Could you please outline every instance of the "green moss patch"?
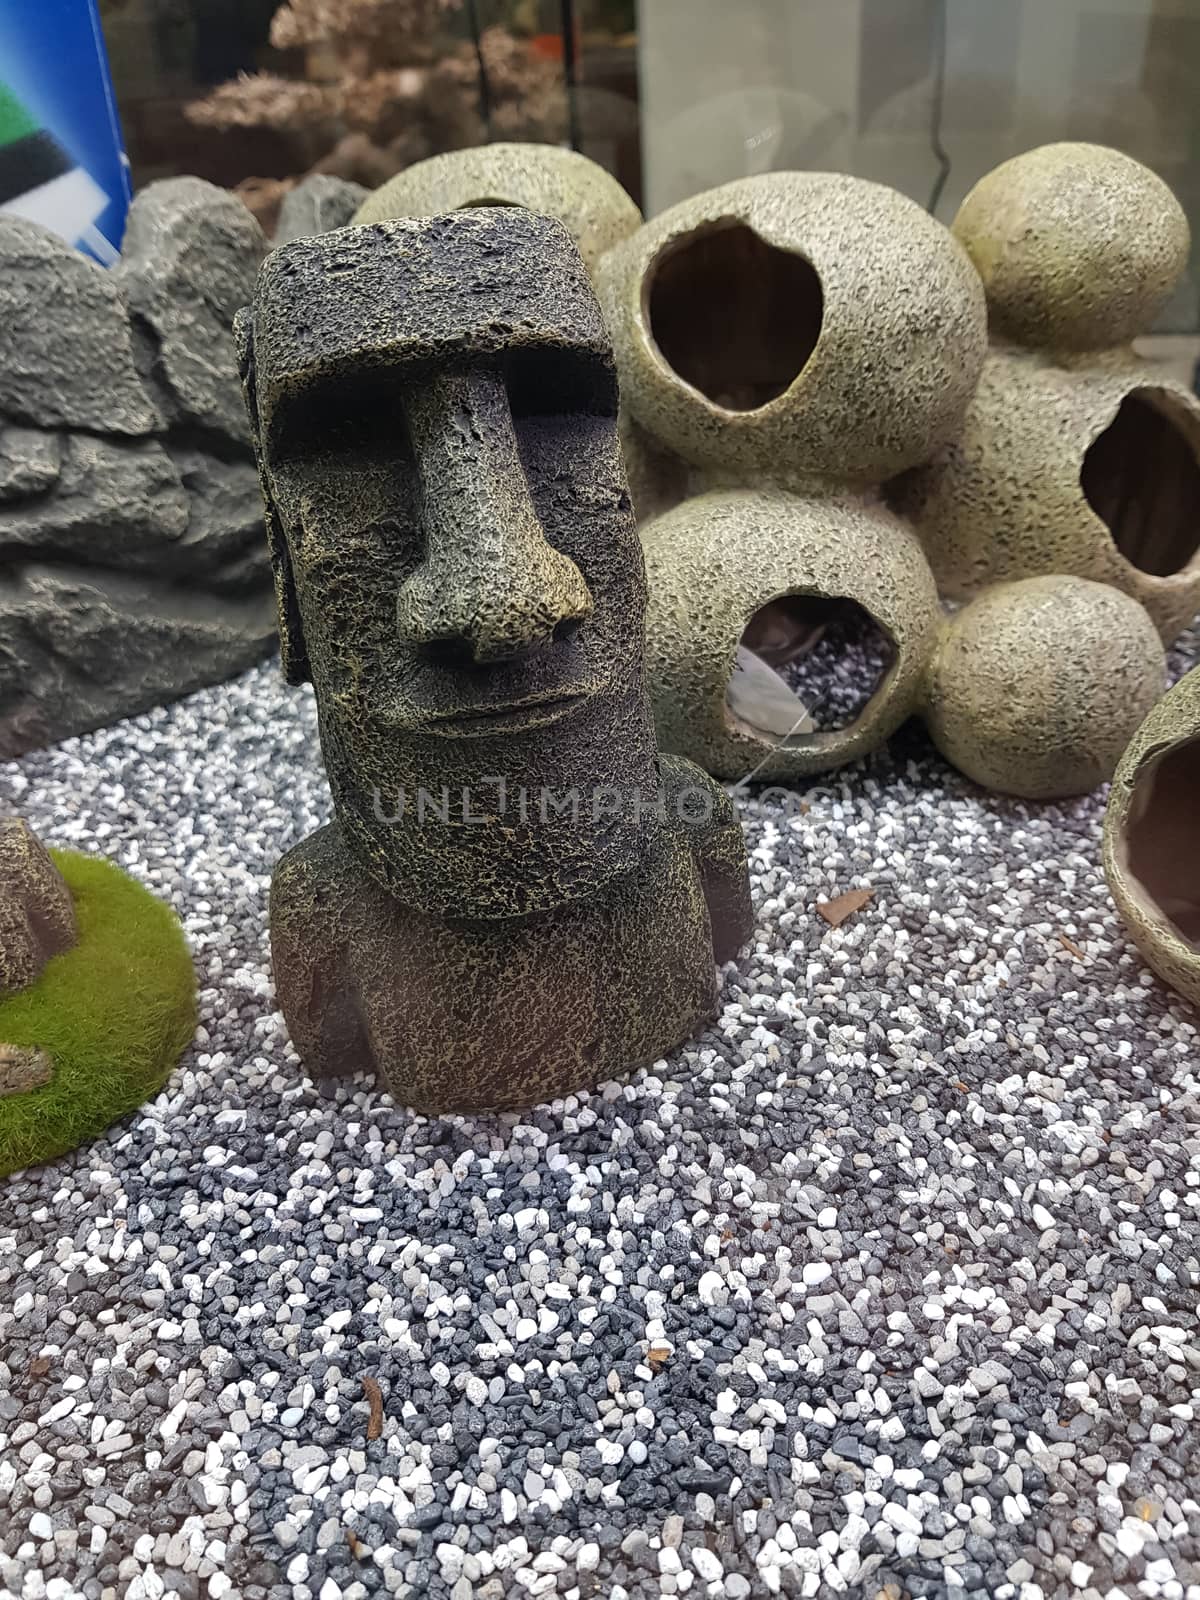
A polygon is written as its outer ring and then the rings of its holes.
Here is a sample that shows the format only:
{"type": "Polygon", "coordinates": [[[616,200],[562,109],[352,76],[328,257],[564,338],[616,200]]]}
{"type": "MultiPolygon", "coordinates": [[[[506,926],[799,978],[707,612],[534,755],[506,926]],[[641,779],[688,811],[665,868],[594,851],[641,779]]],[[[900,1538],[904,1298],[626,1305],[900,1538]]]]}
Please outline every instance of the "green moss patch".
{"type": "Polygon", "coordinates": [[[196,982],[191,956],[174,912],[109,861],[66,851],[51,852],[74,897],[80,936],[78,945],[48,962],[36,984],[0,1002],[0,1042],[43,1048],[54,1061],[54,1079],[36,1090],[0,1098],[0,1175],[54,1158],[78,1146],[157,1093],[193,1036],[197,1021],[196,982]]]}

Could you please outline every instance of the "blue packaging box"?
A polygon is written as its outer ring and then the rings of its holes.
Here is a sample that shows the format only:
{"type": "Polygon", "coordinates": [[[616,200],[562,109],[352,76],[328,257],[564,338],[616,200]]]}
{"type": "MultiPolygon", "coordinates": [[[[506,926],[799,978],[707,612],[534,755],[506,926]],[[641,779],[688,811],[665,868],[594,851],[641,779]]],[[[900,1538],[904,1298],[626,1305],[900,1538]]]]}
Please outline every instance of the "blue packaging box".
{"type": "Polygon", "coordinates": [[[132,189],[95,0],[0,0],[0,212],[38,222],[107,266],[117,259],[132,189]]]}

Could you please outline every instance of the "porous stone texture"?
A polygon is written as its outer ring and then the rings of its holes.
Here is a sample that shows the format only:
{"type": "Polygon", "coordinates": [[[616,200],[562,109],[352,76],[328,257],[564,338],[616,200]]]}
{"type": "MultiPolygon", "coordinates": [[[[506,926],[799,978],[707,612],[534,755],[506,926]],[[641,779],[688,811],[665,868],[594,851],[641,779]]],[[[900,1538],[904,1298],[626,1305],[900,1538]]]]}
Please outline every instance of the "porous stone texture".
{"type": "Polygon", "coordinates": [[[1124,753],[1114,779],[1105,820],[1104,843],[1105,868],[1116,905],[1134,941],[1159,977],[1200,1008],[1200,901],[1196,841],[1197,816],[1200,812],[1200,670],[1193,670],[1154,707],[1124,753]]]}
{"type": "Polygon", "coordinates": [[[556,218],[567,228],[590,272],[594,270],[601,254],[634,232],[641,225],[641,211],[622,186],[600,165],[573,151],[546,144],[500,142],[476,148],[441,153],[407,168],[366,197],[352,220],[360,224],[405,217],[424,217],[471,207],[515,204],[556,218]]]}
{"type": "Polygon", "coordinates": [[[964,600],[989,584],[1060,572],[1113,585],[1144,605],[1166,643],[1170,643],[1200,610],[1200,468],[1176,489],[1174,463],[1159,464],[1151,448],[1126,451],[1115,465],[1110,488],[1096,499],[1112,520],[1107,523],[1085,492],[1084,472],[1089,450],[1114,423],[1128,399],[1159,417],[1179,437],[1179,448],[1200,463],[1200,402],[1185,386],[1151,369],[1127,351],[1100,358],[1055,358],[1001,347],[991,352],[957,438],[925,465],[889,486],[889,501],[916,525],[943,595],[964,600]],[[1185,558],[1177,569],[1169,553],[1174,545],[1185,558]],[[1113,531],[1123,532],[1123,550],[1113,531]]]}
{"type": "Polygon", "coordinates": [[[940,586],[947,596],[962,598],[993,582],[1059,572],[1111,583],[1144,604],[1169,644],[1200,610],[1200,402],[1184,386],[1161,376],[1127,347],[1134,334],[1145,331],[1186,263],[1189,231],[1179,203],[1152,172],[1117,152],[1090,145],[1053,145],[1017,157],[983,179],[965,202],[954,226],[983,278],[994,343],[960,434],[894,487],[892,503],[916,520],[940,586]]]}
{"type": "Polygon", "coordinates": [[[0,324],[5,330],[5,354],[0,369],[0,414],[8,424],[83,430],[135,438],[157,431],[162,422],[154,399],[138,379],[127,312],[112,275],[36,224],[5,216],[0,221],[0,324]]]}
{"type": "MultiPolygon", "coordinates": [[[[272,989],[266,927],[268,884],[277,856],[330,820],[314,700],[265,663],[241,679],[0,769],[0,793],[54,845],[127,850],[133,874],[181,912],[203,976],[199,1043],[161,1093],[79,1154],[5,1181],[0,1209],[0,1585],[13,1594],[347,1599],[524,1600],[539,1593],[640,1600],[671,1596],[961,1596],[963,1600],[1187,1599],[1200,1561],[1198,1303],[1200,1268],[1197,1014],[1150,975],[1118,919],[1098,864],[1103,797],[1033,806],[986,794],[947,767],[913,724],[869,760],[802,787],[796,804],[742,797],[758,928],[714,1024],[635,1077],[514,1116],[410,1117],[364,1078],[323,1093],[303,1077],[272,989]],[[836,930],[814,908],[861,885],[876,896],[836,930]]],[[[1198,660],[1194,634],[1176,666],[1198,660]]]]}
{"type": "Polygon", "coordinates": [[[147,376],[170,423],[213,432],[239,446],[245,446],[246,422],[230,336],[234,317],[248,297],[266,245],[260,228],[238,197],[198,178],[182,177],[147,186],[130,210],[120,258],[111,275],[126,306],[135,331],[142,339],[147,376]]]}
{"type": "Polygon", "coordinates": [[[46,1052],[37,1048],[0,1043],[0,1098],[29,1092],[50,1082],[54,1071],[53,1062],[46,1052]]]}
{"type": "Polygon", "coordinates": [[[115,719],[241,670],[271,648],[274,632],[272,595],[257,479],[240,396],[231,333],[233,312],[248,296],[266,243],[239,201],[216,187],[186,177],[152,185],[136,198],[129,215],[126,256],[108,273],[30,224],[0,218],[0,316],[7,330],[0,399],[0,751],[3,758],[115,719]]]}
{"type": "Polygon", "coordinates": [[[281,860],[272,882],[272,941],[281,1005],[309,1070],[330,1078],[373,1064],[402,1101],[427,1109],[522,1105],[652,1059],[676,1043],[716,1005],[715,961],[734,956],[751,930],[742,839],[725,795],[688,763],[659,763],[643,682],[644,571],[617,439],[615,378],[607,334],[581,258],[562,223],[518,207],[486,208],[364,225],[282,247],[268,258],[239,334],[276,571],[287,677],[314,682],[336,819],[281,860]]]}
{"type": "Polygon", "coordinates": [[[671,209],[604,255],[597,278],[621,377],[623,448],[646,548],[649,585],[648,680],[661,741],[726,779],[791,777],[836,768],[885,740],[914,709],[935,635],[939,601],[929,566],[910,527],[880,500],[881,481],[926,458],[958,433],[986,350],[986,315],[978,277],[954,237],[912,202],[880,185],[836,174],[774,173],[723,185],[671,209]],[[756,664],[757,644],[744,630],[761,609],[785,596],[857,604],[883,635],[873,646],[816,654],[794,686],[820,699],[792,720],[787,697],[756,664]],[[754,680],[774,707],[769,719],[750,715],[743,686],[754,680]],[[880,650],[890,644],[893,658],[879,678],[880,650]],[[859,684],[866,703],[843,714],[859,684]]]}
{"type": "Polygon", "coordinates": [[[308,176],[286,194],[281,205],[278,222],[273,238],[276,247],[301,237],[311,237],[348,225],[354,220],[355,214],[371,193],[365,186],[330,174],[315,173],[308,176]]]}
{"type": "Polygon", "coordinates": [[[664,749],[686,756],[723,779],[781,780],[832,769],[853,760],[887,739],[916,707],[941,618],[936,589],[915,534],[882,506],[831,494],[824,499],[743,490],[700,495],[642,527],[650,599],[646,622],[648,677],[659,740],[664,749]],[[788,595],[857,603],[879,626],[893,646],[893,661],[862,714],[843,728],[784,737],[760,732],[733,714],[726,698],[736,653],[750,619],[771,602],[788,595]]]}
{"type": "Polygon", "coordinates": [[[986,316],[979,280],[960,244],[919,206],[887,187],[841,174],[780,172],[727,183],[667,210],[603,256],[597,276],[599,294],[612,332],[624,407],[655,444],[704,474],[708,487],[774,481],[804,487],[816,476],[863,485],[879,482],[922,460],[956,434],[986,351],[986,316]]]}
{"type": "Polygon", "coordinates": [[[1144,608],[1109,586],[1062,576],[1030,579],[989,589],[946,622],[930,667],[922,712],[940,752],[964,773],[990,788],[1034,800],[1065,798],[1089,792],[1109,778],[1143,717],[1162,695],[1166,679],[1166,653],[1144,608]]]}
{"type": "Polygon", "coordinates": [[[1099,351],[1121,345],[1148,329],[1168,299],[1188,261],[1190,234],[1186,213],[1168,186],[1149,168],[1118,150],[1092,144],[1064,142],[1045,145],[1010,159],[983,177],[966,197],[951,228],[977,269],[987,296],[991,336],[1056,351],[1099,351]]]}
{"type": "Polygon", "coordinates": [[[32,984],[50,958],[70,948],[77,940],[76,916],[70,891],[50,856],[24,819],[10,817],[0,818],[0,997],[32,984]]]}

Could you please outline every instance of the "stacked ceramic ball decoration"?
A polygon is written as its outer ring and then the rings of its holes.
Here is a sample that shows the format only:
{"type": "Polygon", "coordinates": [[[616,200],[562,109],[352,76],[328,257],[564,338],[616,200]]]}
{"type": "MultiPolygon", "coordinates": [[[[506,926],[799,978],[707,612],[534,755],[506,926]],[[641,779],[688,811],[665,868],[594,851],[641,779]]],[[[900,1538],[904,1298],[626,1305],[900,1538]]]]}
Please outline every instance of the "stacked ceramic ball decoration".
{"type": "Polygon", "coordinates": [[[985,356],[987,319],[979,281],[960,245],[917,205],[889,188],[840,174],[775,173],[732,183],[684,202],[644,226],[601,258],[597,284],[614,339],[626,420],[627,457],[640,513],[658,511],[642,527],[651,598],[647,622],[647,664],[660,741],[721,777],[786,780],[838,766],[874,748],[919,706],[941,615],[934,579],[913,528],[885,506],[882,483],[929,456],[958,433],[985,356]],[[798,666],[831,639],[856,636],[879,679],[865,706],[814,706],[790,690],[798,666]]]}
{"type": "Polygon", "coordinates": [[[539,144],[498,143],[437,155],[406,168],[364,199],[352,221],[363,224],[405,217],[424,217],[483,206],[517,205],[553,216],[567,227],[590,274],[602,254],[641,225],[641,212],[623,187],[604,168],[573,151],[539,144]]]}
{"type": "MultiPolygon", "coordinates": [[[[1003,583],[954,616],[943,615],[936,581],[948,575],[928,526],[935,485],[959,458],[977,406],[977,383],[996,363],[986,350],[985,284],[963,243],[898,193],[845,175],[779,173],[726,185],[674,208],[610,250],[599,264],[599,289],[616,339],[631,476],[639,503],[651,592],[647,659],[661,742],[726,778],[790,779],[829,769],[872,750],[914,711],[923,714],[942,753],[981,784],[1034,799],[1078,794],[1109,778],[1123,748],[1164,687],[1164,653],[1137,586],[1105,587],[1112,565],[1029,564],[1041,581],[1003,583]],[[837,696],[838,651],[848,640],[859,679],[877,665],[874,691],[852,705],[837,696]],[[835,683],[816,704],[786,690],[798,680],[820,691],[819,664],[835,683]]],[[[1009,486],[1010,516],[1037,522],[1040,477],[1009,486]]],[[[1021,578],[1026,568],[978,563],[988,580],[1021,578]]],[[[1174,617],[1184,621],[1196,604],[1173,590],[1174,617]]],[[[946,582],[955,599],[972,586],[946,582]]]]}
{"type": "Polygon", "coordinates": [[[1189,231],[1184,212],[1168,188],[1150,170],[1115,150],[1084,144],[1055,144],[1034,150],[998,166],[969,193],[952,227],[980,275],[988,300],[991,349],[959,435],[897,489],[897,497],[916,520],[943,595],[962,599],[992,582],[1049,574],[1069,574],[1110,584],[1144,605],[1168,644],[1200,610],[1200,402],[1186,387],[1140,361],[1130,343],[1160,312],[1188,261],[1189,231]]]}

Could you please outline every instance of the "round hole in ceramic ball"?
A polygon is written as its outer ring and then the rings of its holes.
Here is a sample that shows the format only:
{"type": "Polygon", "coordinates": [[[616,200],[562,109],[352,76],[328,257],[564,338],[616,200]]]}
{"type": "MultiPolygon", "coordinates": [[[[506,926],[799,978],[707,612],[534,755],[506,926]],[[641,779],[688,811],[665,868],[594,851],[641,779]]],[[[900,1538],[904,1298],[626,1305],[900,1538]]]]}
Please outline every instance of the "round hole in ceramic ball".
{"type": "Polygon", "coordinates": [[[856,483],[876,483],[921,460],[956,435],[986,352],[986,311],[978,277],[957,240],[916,203],[886,187],[842,174],[774,172],[729,183],[670,208],[606,253],[596,273],[597,287],[614,341],[624,407],[654,441],[701,469],[794,482],[821,475],[856,483]]]}
{"type": "Polygon", "coordinates": [[[1196,819],[1200,811],[1200,672],[1198,668],[1182,680],[1154,708],[1125,751],[1115,776],[1105,820],[1104,848],[1106,873],[1117,907],[1149,965],[1163,980],[1200,1007],[1200,852],[1196,847],[1196,819]]]}
{"type": "Polygon", "coordinates": [[[642,213],[627,192],[603,167],[576,152],[545,144],[501,142],[469,149],[445,152],[409,166],[367,197],[353,219],[359,225],[397,218],[432,216],[455,210],[488,206],[521,206],[558,218],[570,232],[590,273],[603,253],[639,227],[642,213]]]}
{"type": "Polygon", "coordinates": [[[743,630],[725,697],[730,720],[754,736],[788,742],[851,727],[867,710],[895,661],[895,642],[874,616],[849,597],[805,593],[775,595],[750,616],[743,630]]]}
{"type": "Polygon", "coordinates": [[[1116,589],[1078,577],[1051,576],[998,585],[982,594],[947,621],[930,668],[925,715],[933,740],[946,759],[984,787],[1023,798],[1045,800],[1085,794],[1108,779],[1141,720],[1163,693],[1166,666],[1163,644],[1143,607],[1116,589]]]}
{"type": "Polygon", "coordinates": [[[1076,351],[1111,349],[1147,330],[1170,295],[1187,262],[1190,240],[1186,214],[1169,188],[1149,168],[1117,150],[1085,143],[1058,143],[1040,147],[1008,160],[983,177],[965,199],[952,227],[974,262],[985,288],[993,332],[1029,345],[1076,351]]]}
{"type": "Polygon", "coordinates": [[[1105,525],[1121,555],[1138,571],[1157,578],[1171,578],[1200,563],[1200,408],[1162,389],[1147,385],[1130,390],[1121,401],[1115,417],[1086,450],[1079,480],[1089,506],[1105,525]]]}
{"type": "Polygon", "coordinates": [[[801,373],[817,344],[823,316],[823,293],[817,272],[803,256],[768,243],[747,226],[730,218],[675,239],[656,259],[646,280],[647,310],[651,335],[662,358],[680,378],[721,408],[734,411],[753,411],[783,395],[801,373]]]}
{"type": "Polygon", "coordinates": [[[700,495],[645,525],[642,532],[648,576],[647,679],[662,749],[689,757],[718,777],[735,781],[753,771],[759,781],[787,780],[834,769],[880,746],[915,708],[941,616],[933,579],[918,542],[906,525],[874,505],[746,490],[700,495]]]}
{"type": "Polygon", "coordinates": [[[1169,644],[1200,610],[1200,400],[1169,377],[1145,379],[1141,366],[1121,360],[1065,367],[1010,347],[992,351],[968,409],[960,438],[933,460],[887,485],[888,500],[917,526],[941,591],[946,598],[966,599],[991,584],[1044,575],[1070,574],[1115,586],[1144,606],[1169,644]]]}

